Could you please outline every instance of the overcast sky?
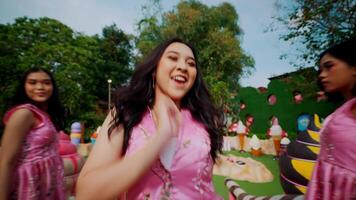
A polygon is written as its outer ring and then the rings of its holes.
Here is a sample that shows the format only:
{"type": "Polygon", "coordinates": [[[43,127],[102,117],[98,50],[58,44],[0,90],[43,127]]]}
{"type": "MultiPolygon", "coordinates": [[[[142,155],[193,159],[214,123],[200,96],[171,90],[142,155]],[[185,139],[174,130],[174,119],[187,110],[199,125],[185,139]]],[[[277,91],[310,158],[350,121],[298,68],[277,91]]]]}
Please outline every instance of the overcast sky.
{"type": "MultiPolygon", "coordinates": [[[[142,18],[141,7],[147,4],[148,0],[0,0],[0,24],[13,23],[15,18],[25,16],[36,18],[45,16],[56,19],[69,26],[75,31],[81,32],[89,35],[100,34],[103,27],[115,23],[117,27],[128,33],[135,34],[135,26],[138,20],[142,18]]],[[[256,87],[263,86],[267,87],[269,77],[296,70],[285,60],[280,60],[278,56],[291,50],[284,41],[279,41],[279,32],[265,32],[266,28],[273,22],[272,16],[276,15],[276,11],[273,7],[275,0],[224,0],[234,5],[239,17],[239,25],[242,29],[244,33],[242,40],[242,48],[255,59],[255,70],[252,75],[241,80],[242,86],[251,86],[256,87]]],[[[164,11],[172,10],[179,0],[160,0],[164,11]]],[[[210,6],[219,4],[225,1],[220,0],[202,0],[201,2],[210,6]]]]}

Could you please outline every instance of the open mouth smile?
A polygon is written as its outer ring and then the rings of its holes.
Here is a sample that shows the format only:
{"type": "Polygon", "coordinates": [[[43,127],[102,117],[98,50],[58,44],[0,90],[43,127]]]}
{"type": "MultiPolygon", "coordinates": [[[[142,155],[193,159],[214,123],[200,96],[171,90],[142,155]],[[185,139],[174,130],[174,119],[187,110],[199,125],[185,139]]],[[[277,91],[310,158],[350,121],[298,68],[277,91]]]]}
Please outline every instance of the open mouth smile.
{"type": "Polygon", "coordinates": [[[181,75],[178,75],[171,77],[171,79],[177,82],[182,84],[187,82],[187,77],[181,75]]]}

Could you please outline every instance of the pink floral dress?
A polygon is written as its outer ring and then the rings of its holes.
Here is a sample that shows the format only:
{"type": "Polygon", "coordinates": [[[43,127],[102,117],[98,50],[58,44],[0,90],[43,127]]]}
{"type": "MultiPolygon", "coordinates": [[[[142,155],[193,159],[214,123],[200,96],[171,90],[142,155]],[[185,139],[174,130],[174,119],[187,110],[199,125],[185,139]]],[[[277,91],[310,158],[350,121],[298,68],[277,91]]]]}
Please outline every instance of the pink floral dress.
{"type": "Polygon", "coordinates": [[[321,145],[320,152],[317,163],[314,168],[313,174],[308,186],[308,190],[306,195],[306,199],[315,200],[343,200],[356,199],[356,120],[352,115],[351,108],[356,105],[356,97],[345,103],[333,113],[325,119],[324,125],[321,131],[321,145]]]}
{"type": "Polygon", "coordinates": [[[65,195],[63,179],[63,164],[58,152],[58,135],[54,126],[45,113],[44,113],[36,107],[30,104],[24,104],[14,108],[7,112],[4,118],[4,122],[5,124],[13,113],[17,110],[23,108],[30,109],[41,122],[38,126],[30,130],[25,139],[16,162],[15,169],[11,179],[10,195],[11,195],[10,199],[29,200],[60,200],[65,199],[65,195]]]}
{"type": "MultiPolygon", "coordinates": [[[[209,134],[202,125],[193,119],[189,110],[182,109],[183,122],[180,131],[176,144],[176,149],[173,157],[173,161],[170,169],[168,170],[164,167],[160,159],[156,160],[149,171],[133,186],[120,199],[134,200],[138,199],[151,200],[177,199],[178,200],[210,200],[223,199],[215,193],[214,186],[212,182],[212,176],[213,162],[210,153],[210,143],[209,134]]],[[[156,133],[154,123],[150,111],[147,111],[139,125],[133,128],[126,156],[132,154],[141,148],[147,139],[156,133]]]]}

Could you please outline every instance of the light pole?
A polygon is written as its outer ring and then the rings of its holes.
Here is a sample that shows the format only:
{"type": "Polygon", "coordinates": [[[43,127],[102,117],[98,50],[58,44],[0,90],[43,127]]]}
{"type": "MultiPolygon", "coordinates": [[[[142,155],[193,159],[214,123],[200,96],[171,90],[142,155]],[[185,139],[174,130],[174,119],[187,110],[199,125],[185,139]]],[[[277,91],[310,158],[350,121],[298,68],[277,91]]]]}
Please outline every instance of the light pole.
{"type": "Polygon", "coordinates": [[[107,80],[108,84],[108,112],[110,112],[111,100],[111,86],[112,80],[110,79],[107,80]]]}

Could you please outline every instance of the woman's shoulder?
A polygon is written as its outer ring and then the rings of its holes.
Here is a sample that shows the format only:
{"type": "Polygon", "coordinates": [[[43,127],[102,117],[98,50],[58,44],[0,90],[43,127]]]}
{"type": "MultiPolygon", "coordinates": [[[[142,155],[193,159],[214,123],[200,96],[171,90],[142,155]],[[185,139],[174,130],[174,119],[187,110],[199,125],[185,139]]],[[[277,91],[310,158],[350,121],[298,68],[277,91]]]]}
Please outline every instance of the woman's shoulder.
{"type": "Polygon", "coordinates": [[[15,112],[16,113],[20,116],[25,117],[33,117],[36,115],[40,115],[40,113],[39,109],[35,106],[31,104],[21,104],[16,106],[11,108],[11,109],[7,111],[3,119],[3,121],[6,125],[6,122],[11,118],[9,117],[13,116],[15,112]]]}
{"type": "Polygon", "coordinates": [[[349,112],[350,110],[351,115],[355,120],[356,118],[356,97],[352,98],[354,99],[351,99],[349,103],[350,103],[349,108],[349,112]]]}
{"type": "MultiPolygon", "coordinates": [[[[349,123],[354,124],[356,121],[356,97],[347,101],[337,109],[330,115],[328,117],[325,121],[327,121],[327,119],[329,119],[328,121],[332,121],[336,123],[336,124],[340,123],[342,124],[349,123]]],[[[326,124],[325,122],[324,124],[326,124]]]]}
{"type": "Polygon", "coordinates": [[[33,117],[34,116],[32,110],[27,106],[23,105],[19,105],[14,107],[7,111],[3,119],[4,123],[6,124],[9,119],[10,119],[15,113],[16,117],[25,118],[33,117]]]}
{"type": "Polygon", "coordinates": [[[205,125],[198,119],[197,119],[194,117],[192,112],[188,109],[184,109],[186,108],[182,109],[182,114],[183,122],[185,127],[194,128],[195,130],[199,130],[207,133],[206,131],[207,129],[205,125]]]}
{"type": "Polygon", "coordinates": [[[346,104],[354,104],[352,105],[356,104],[356,97],[354,97],[352,98],[345,103],[346,104]]]}
{"type": "Polygon", "coordinates": [[[340,112],[347,113],[354,113],[352,112],[356,110],[356,97],[353,98],[347,101],[338,109],[340,112]]]}

